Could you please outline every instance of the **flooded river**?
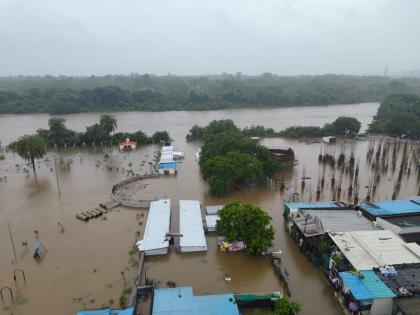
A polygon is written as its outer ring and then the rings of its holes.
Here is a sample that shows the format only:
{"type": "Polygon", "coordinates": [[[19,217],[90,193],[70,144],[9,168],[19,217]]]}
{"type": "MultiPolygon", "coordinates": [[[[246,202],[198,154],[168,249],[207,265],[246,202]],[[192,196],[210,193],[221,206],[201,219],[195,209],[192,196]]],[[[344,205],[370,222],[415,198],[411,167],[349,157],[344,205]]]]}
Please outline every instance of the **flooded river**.
{"type": "MultiPolygon", "coordinates": [[[[26,167],[17,155],[7,152],[5,161],[0,161],[0,177],[7,176],[7,181],[0,182],[0,286],[11,286],[18,298],[13,306],[8,303],[0,307],[0,313],[10,315],[75,314],[78,309],[108,306],[118,307],[123,286],[132,286],[131,279],[135,268],[130,253],[138,232],[143,233],[148,211],[120,207],[106,215],[106,219],[100,218],[84,223],[75,218],[76,213],[91,209],[109,199],[112,186],[127,177],[127,169],[139,174],[148,171],[159,146],[148,145],[130,153],[109,152],[109,158],[105,157],[106,149],[87,149],[62,152],[57,157],[58,179],[54,171],[53,154],[48,154],[48,159],[37,164],[37,179],[21,170],[26,167]],[[42,242],[49,249],[44,259],[38,263],[31,257],[36,242],[42,242]],[[18,281],[16,289],[12,272],[17,269],[24,269],[28,282],[18,281]],[[15,259],[10,233],[16,250],[15,259]],[[62,193],[59,197],[58,184],[62,193]]],[[[171,197],[174,212],[178,211],[178,199],[199,199],[203,205],[224,203],[236,199],[258,205],[271,215],[277,232],[273,247],[284,251],[283,263],[290,275],[289,282],[292,297],[302,304],[301,314],[341,314],[341,309],[318,269],[312,266],[300,252],[285,230],[282,214],[284,199],[298,189],[296,180],[302,176],[303,168],[308,179],[303,194],[308,199],[312,198],[320,172],[318,153],[325,147],[319,143],[310,144],[284,139],[268,139],[263,142],[268,145],[294,148],[299,164],[292,171],[282,175],[288,189],[283,193],[263,187],[254,187],[236,191],[221,199],[208,196],[207,185],[201,178],[195,155],[200,143],[187,143],[184,136],[193,124],[204,125],[214,119],[232,118],[239,127],[259,124],[279,130],[292,125],[321,125],[343,115],[352,116],[361,120],[364,129],[377,111],[378,103],[365,104],[254,110],[230,110],[206,112],[115,113],[118,123],[118,131],[142,130],[148,133],[166,129],[174,140],[173,146],[185,152],[186,158],[181,162],[177,177],[162,177],[145,181],[151,188],[147,191],[156,198],[171,197]]],[[[250,257],[243,253],[225,254],[217,252],[216,237],[209,234],[207,238],[208,252],[182,255],[172,250],[168,256],[149,260],[146,264],[147,276],[156,280],[160,286],[166,286],[166,281],[173,281],[180,285],[191,285],[196,294],[224,292],[256,292],[279,291],[281,287],[268,260],[260,257],[250,257]],[[230,283],[222,279],[226,273],[233,279],[230,283]]],[[[0,141],[6,144],[25,134],[47,127],[48,115],[0,115],[0,141]]],[[[360,196],[364,198],[369,180],[369,165],[365,163],[369,141],[359,141],[352,144],[337,144],[335,151],[353,152],[360,163],[360,196]]],[[[99,120],[99,113],[64,115],[68,127],[80,131],[99,120]]],[[[376,198],[389,199],[392,193],[393,177],[383,179],[377,190],[376,198]]],[[[416,177],[412,177],[403,181],[399,197],[415,195],[417,191],[416,177]]],[[[328,178],[321,200],[332,200],[328,178]]],[[[345,195],[346,179],[343,175],[343,199],[345,195]]]]}

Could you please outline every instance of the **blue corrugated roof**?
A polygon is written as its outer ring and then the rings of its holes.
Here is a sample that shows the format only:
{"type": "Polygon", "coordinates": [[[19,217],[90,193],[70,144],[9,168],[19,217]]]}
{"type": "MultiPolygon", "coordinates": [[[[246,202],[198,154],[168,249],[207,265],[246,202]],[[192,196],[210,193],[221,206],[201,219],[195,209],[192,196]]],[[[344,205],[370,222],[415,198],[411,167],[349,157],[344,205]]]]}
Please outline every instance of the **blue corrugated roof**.
{"type": "Polygon", "coordinates": [[[158,165],[158,169],[165,169],[163,170],[172,169],[176,169],[177,165],[176,166],[176,162],[175,162],[171,161],[173,162],[160,162],[158,165]]]}
{"type": "Polygon", "coordinates": [[[370,300],[374,299],[372,294],[362,282],[360,278],[357,276],[353,274],[346,272],[340,272],[339,275],[341,279],[342,279],[344,283],[350,291],[354,298],[359,301],[364,300],[370,300]]]}
{"type": "Polygon", "coordinates": [[[193,292],[191,287],[179,287],[175,288],[154,289],[153,308],[153,315],[222,315],[239,315],[239,311],[232,294],[223,294],[199,296],[193,296],[193,292]]]}
{"type": "Polygon", "coordinates": [[[132,307],[122,310],[112,310],[109,308],[93,310],[82,310],[77,313],[77,315],[133,315],[134,311],[134,307],[132,307]]]}
{"type": "Polygon", "coordinates": [[[284,205],[288,207],[289,209],[304,208],[311,208],[315,209],[320,208],[338,208],[343,207],[338,205],[334,202],[309,202],[307,203],[285,203],[284,205]]]}
{"type": "Polygon", "coordinates": [[[360,272],[364,275],[361,281],[370,292],[372,294],[373,298],[392,298],[396,297],[396,296],[385,283],[381,281],[373,271],[369,270],[370,271],[362,271],[360,272]]]}
{"type": "Polygon", "coordinates": [[[376,202],[372,202],[369,204],[362,204],[358,206],[372,215],[376,217],[391,215],[402,214],[416,213],[420,213],[420,199],[413,199],[411,200],[397,200],[376,202]]]}

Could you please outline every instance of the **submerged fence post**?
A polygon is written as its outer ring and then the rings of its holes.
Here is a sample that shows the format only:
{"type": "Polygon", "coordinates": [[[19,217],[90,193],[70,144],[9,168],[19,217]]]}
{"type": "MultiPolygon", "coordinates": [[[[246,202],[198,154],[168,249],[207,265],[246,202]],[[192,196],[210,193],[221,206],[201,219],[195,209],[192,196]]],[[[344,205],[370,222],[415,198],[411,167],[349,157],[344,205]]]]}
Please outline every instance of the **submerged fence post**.
{"type": "Polygon", "coordinates": [[[22,269],[18,269],[14,271],[13,276],[15,283],[17,280],[17,272],[20,272],[22,275],[24,282],[26,282],[26,277],[24,271],[22,269]]]}
{"type": "Polygon", "coordinates": [[[4,290],[8,290],[10,294],[12,301],[13,303],[14,299],[12,289],[8,287],[2,287],[0,290],[0,297],[4,305],[3,289],[4,290]]]}

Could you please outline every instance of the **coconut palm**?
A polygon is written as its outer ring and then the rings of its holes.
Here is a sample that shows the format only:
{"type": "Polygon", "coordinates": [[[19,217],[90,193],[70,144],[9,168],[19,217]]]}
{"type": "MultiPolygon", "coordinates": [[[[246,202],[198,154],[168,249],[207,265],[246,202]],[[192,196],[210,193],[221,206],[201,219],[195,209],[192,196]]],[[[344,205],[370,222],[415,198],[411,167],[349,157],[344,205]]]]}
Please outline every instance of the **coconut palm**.
{"type": "Polygon", "coordinates": [[[36,174],[35,165],[35,159],[39,159],[45,157],[47,147],[45,142],[43,138],[37,135],[26,135],[18,140],[15,145],[15,150],[19,156],[26,160],[31,162],[33,168],[34,174],[36,174]]]}
{"type": "Polygon", "coordinates": [[[112,115],[106,114],[101,115],[99,126],[105,131],[109,138],[109,140],[111,143],[110,138],[111,138],[110,134],[117,129],[117,122],[116,118],[112,115]]]}

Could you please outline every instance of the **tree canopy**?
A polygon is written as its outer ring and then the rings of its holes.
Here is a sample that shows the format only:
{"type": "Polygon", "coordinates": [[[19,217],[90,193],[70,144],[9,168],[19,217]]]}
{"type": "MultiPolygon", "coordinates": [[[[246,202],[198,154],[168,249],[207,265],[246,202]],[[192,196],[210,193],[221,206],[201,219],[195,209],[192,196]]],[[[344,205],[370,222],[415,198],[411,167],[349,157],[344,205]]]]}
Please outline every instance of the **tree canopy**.
{"type": "Polygon", "coordinates": [[[388,96],[380,105],[377,114],[370,125],[368,131],[372,133],[383,133],[392,136],[406,136],[410,138],[416,139],[420,138],[420,97],[416,95],[402,94],[388,96]]]}
{"type": "Polygon", "coordinates": [[[246,245],[246,251],[251,254],[260,255],[270,247],[274,238],[275,232],[271,222],[271,217],[264,211],[260,208],[249,204],[241,204],[238,200],[225,205],[218,213],[221,218],[217,221],[216,228],[217,233],[226,237],[229,241],[242,240],[246,245]]]}
{"type": "Polygon", "coordinates": [[[274,308],[274,315],[294,315],[298,313],[300,311],[301,307],[297,302],[293,301],[287,297],[285,295],[277,300],[276,300],[274,308]]]}
{"type": "MultiPolygon", "coordinates": [[[[234,124],[232,120],[221,120],[217,121],[213,121],[207,126],[201,129],[203,143],[200,155],[200,167],[204,177],[209,182],[210,193],[216,196],[220,196],[228,192],[235,187],[258,183],[264,174],[269,175],[278,168],[277,161],[271,154],[267,148],[254,141],[242,134],[241,130],[234,124]]],[[[197,126],[192,129],[198,130],[197,126]]]]}
{"type": "Polygon", "coordinates": [[[229,108],[257,108],[312,105],[345,104],[380,101],[390,94],[405,93],[420,94],[420,79],[412,78],[393,79],[381,76],[363,76],[329,75],[287,77],[267,73],[255,76],[239,75],[177,76],[173,75],[159,76],[147,74],[117,75],[82,77],[53,76],[35,77],[0,77],[0,113],[46,113],[59,114],[79,112],[106,111],[152,111],[175,110],[211,110],[229,108]]]}
{"type": "Polygon", "coordinates": [[[26,135],[19,139],[12,148],[18,155],[27,161],[31,162],[34,173],[36,173],[35,164],[35,159],[40,159],[44,157],[46,153],[46,148],[47,150],[46,144],[42,137],[38,135],[26,135]]]}

